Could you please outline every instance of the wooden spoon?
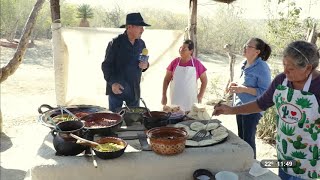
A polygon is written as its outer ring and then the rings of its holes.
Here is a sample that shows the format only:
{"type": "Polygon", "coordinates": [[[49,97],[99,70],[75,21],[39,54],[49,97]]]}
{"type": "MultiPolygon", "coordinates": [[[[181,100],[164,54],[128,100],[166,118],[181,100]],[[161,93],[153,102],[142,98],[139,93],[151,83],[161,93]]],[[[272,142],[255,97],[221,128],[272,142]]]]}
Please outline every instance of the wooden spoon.
{"type": "Polygon", "coordinates": [[[85,142],[90,144],[94,146],[94,147],[99,146],[100,149],[103,150],[109,150],[105,148],[100,144],[96,142],[85,139],[71,133],[70,132],[70,136],[78,140],[77,143],[80,143],[85,142]]]}

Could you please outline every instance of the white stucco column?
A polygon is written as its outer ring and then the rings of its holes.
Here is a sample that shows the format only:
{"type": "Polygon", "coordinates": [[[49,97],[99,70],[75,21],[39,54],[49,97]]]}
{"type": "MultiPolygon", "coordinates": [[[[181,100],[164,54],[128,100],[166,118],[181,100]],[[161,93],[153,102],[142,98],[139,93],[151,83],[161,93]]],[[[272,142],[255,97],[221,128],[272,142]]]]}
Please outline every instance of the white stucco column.
{"type": "Polygon", "coordinates": [[[55,83],[56,101],[57,105],[65,105],[66,101],[67,84],[68,76],[68,57],[66,50],[66,46],[61,35],[61,23],[52,23],[51,27],[52,31],[52,47],[53,51],[54,67],[55,79],[55,83]]]}

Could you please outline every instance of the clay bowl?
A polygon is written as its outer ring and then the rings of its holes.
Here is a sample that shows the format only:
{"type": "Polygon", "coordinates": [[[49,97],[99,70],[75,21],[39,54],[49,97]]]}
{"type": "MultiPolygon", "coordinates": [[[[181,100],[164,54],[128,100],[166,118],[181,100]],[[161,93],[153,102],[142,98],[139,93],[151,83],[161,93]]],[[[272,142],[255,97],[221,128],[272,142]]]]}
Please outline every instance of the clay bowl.
{"type": "Polygon", "coordinates": [[[167,127],[158,127],[150,129],[146,132],[147,136],[150,140],[150,145],[152,150],[156,153],[162,155],[173,155],[178,154],[183,152],[185,148],[185,144],[188,136],[187,130],[186,132],[183,128],[167,127]]]}
{"type": "Polygon", "coordinates": [[[206,179],[213,180],[215,179],[214,176],[209,170],[205,169],[196,169],[198,170],[194,171],[193,175],[193,179],[195,180],[199,180],[200,178],[198,177],[205,176],[206,176],[206,179]]]}
{"type": "Polygon", "coordinates": [[[104,137],[95,141],[96,142],[100,144],[111,143],[113,143],[121,146],[124,147],[120,149],[115,151],[110,152],[100,151],[97,147],[93,148],[94,152],[95,152],[96,156],[102,159],[112,159],[117,158],[123,155],[128,144],[127,143],[127,142],[120,138],[114,137],[104,137]]]}

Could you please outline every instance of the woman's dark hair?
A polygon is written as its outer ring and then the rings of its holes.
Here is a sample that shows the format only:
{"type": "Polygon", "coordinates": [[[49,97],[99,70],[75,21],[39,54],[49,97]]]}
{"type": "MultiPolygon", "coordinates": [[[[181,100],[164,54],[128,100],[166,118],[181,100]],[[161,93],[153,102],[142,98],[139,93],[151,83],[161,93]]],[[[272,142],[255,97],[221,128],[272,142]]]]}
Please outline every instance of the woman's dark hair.
{"type": "Polygon", "coordinates": [[[188,46],[188,48],[189,50],[193,50],[194,48],[194,44],[192,40],[186,40],[182,43],[185,44],[189,45],[188,46]]]}
{"type": "Polygon", "coordinates": [[[257,50],[260,50],[260,52],[258,56],[259,58],[260,56],[262,60],[267,61],[271,54],[271,47],[261,39],[259,38],[251,38],[253,39],[250,39],[254,41],[256,45],[255,45],[257,50]]]}

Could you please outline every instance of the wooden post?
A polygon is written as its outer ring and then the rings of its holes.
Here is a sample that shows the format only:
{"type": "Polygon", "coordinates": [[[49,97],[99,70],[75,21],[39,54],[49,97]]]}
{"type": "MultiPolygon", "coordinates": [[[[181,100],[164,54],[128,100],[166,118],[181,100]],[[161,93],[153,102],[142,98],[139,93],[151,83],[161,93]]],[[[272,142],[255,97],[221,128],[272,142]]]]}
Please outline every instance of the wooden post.
{"type": "Polygon", "coordinates": [[[196,57],[197,57],[198,54],[197,49],[197,31],[196,33],[197,27],[197,0],[189,0],[189,20],[188,24],[189,38],[191,40],[194,42],[194,49],[193,56],[196,57]]]}
{"type": "MultiPolygon", "coordinates": [[[[234,79],[234,69],[236,58],[235,60],[236,56],[231,52],[231,46],[230,44],[226,44],[224,47],[224,48],[227,52],[227,53],[229,60],[229,79],[226,85],[225,90],[227,90],[227,89],[229,85],[234,79]]],[[[228,91],[224,91],[224,98],[225,98],[227,102],[232,100],[232,95],[228,95],[227,92],[228,91]]]]}
{"type": "Polygon", "coordinates": [[[61,28],[60,11],[60,7],[59,0],[50,0],[51,13],[52,23],[51,29],[52,31],[52,45],[53,55],[55,79],[55,89],[56,99],[57,105],[65,105],[66,101],[67,86],[68,72],[68,62],[65,57],[64,46],[61,34],[61,28]]]}
{"type": "Polygon", "coordinates": [[[235,56],[231,51],[231,46],[230,44],[226,44],[224,47],[224,48],[227,52],[227,53],[229,60],[229,81],[232,82],[234,77],[234,70],[235,60],[235,56]]]}
{"type": "Polygon", "coordinates": [[[51,14],[51,18],[53,23],[59,23],[61,22],[60,17],[60,0],[50,0],[51,14]]]}

